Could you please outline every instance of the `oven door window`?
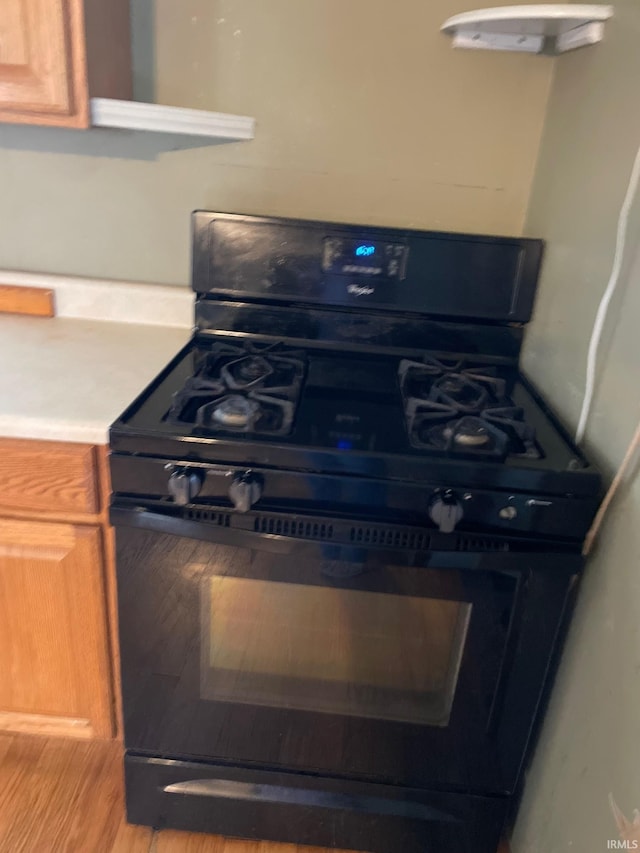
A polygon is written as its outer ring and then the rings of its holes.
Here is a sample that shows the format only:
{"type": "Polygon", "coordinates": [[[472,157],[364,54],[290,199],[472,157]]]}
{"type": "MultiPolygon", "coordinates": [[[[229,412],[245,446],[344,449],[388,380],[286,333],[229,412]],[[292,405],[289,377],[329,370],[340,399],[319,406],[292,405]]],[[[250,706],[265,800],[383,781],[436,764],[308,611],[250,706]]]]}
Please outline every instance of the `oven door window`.
{"type": "Polygon", "coordinates": [[[400,594],[260,580],[212,574],[202,581],[201,694],[206,699],[402,722],[446,726],[449,721],[472,605],[464,602],[400,594]]]}

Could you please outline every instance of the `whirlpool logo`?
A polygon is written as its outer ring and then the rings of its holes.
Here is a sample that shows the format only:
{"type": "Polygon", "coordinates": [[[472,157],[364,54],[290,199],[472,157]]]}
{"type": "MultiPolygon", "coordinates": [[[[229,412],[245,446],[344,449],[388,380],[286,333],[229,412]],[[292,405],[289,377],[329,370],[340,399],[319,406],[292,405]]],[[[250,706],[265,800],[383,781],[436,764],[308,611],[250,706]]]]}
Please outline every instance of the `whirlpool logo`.
{"type": "Polygon", "coordinates": [[[609,798],[610,805],[616,822],[620,837],[620,840],[614,839],[607,840],[607,850],[640,850],[640,812],[636,809],[634,812],[633,819],[629,820],[620,809],[610,793],[609,798]]]}
{"type": "Polygon", "coordinates": [[[373,287],[364,285],[365,286],[354,284],[349,284],[347,288],[348,293],[352,295],[358,296],[362,296],[369,295],[373,294],[375,290],[373,287]]]}

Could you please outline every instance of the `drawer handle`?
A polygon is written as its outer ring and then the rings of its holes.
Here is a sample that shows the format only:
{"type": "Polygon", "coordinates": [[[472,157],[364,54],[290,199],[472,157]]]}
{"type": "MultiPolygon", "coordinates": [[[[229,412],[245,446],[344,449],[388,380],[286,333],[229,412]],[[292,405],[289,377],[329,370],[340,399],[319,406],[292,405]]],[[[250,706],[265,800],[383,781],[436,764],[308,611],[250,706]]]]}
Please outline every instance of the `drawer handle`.
{"type": "Polygon", "coordinates": [[[421,803],[377,797],[336,793],[264,784],[254,784],[213,779],[200,779],[169,784],[163,788],[164,793],[191,795],[260,802],[284,803],[305,806],[312,806],[360,812],[383,814],[434,822],[459,822],[458,818],[421,803]]]}

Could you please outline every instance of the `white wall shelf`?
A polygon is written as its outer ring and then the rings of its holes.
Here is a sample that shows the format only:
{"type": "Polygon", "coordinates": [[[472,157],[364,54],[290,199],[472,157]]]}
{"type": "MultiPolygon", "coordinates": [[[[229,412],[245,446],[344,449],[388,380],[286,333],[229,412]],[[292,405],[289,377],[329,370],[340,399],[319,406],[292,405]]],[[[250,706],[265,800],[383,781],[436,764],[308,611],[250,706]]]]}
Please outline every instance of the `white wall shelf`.
{"type": "Polygon", "coordinates": [[[604,34],[604,22],[613,15],[613,7],[608,5],[565,4],[507,6],[483,9],[459,14],[448,19],[441,27],[442,32],[453,37],[453,46],[474,49],[520,51],[553,55],[601,41],[604,34]]]}
{"type": "Polygon", "coordinates": [[[224,141],[238,141],[254,139],[255,134],[255,119],[248,117],[229,114],[131,101],[102,98],[91,98],[91,124],[95,127],[103,127],[208,137],[213,140],[224,141]]]}

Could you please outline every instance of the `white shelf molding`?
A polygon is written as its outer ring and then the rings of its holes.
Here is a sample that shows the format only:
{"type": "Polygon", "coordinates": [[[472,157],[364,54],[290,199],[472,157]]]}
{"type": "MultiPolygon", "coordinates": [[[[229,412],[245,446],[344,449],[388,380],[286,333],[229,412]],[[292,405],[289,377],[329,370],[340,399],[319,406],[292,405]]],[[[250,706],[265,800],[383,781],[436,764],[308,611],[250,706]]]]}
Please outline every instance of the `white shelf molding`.
{"type": "Polygon", "coordinates": [[[91,126],[158,132],[194,136],[202,136],[217,140],[238,141],[254,139],[255,133],[255,120],[250,117],[214,112],[131,101],[101,98],[92,98],[91,103],[91,126]]]}
{"type": "Polygon", "coordinates": [[[483,9],[459,14],[448,19],[441,27],[441,31],[453,37],[453,46],[476,49],[520,51],[554,55],[602,40],[604,33],[604,22],[613,16],[613,7],[609,5],[565,4],[545,4],[498,7],[483,9]]]}

